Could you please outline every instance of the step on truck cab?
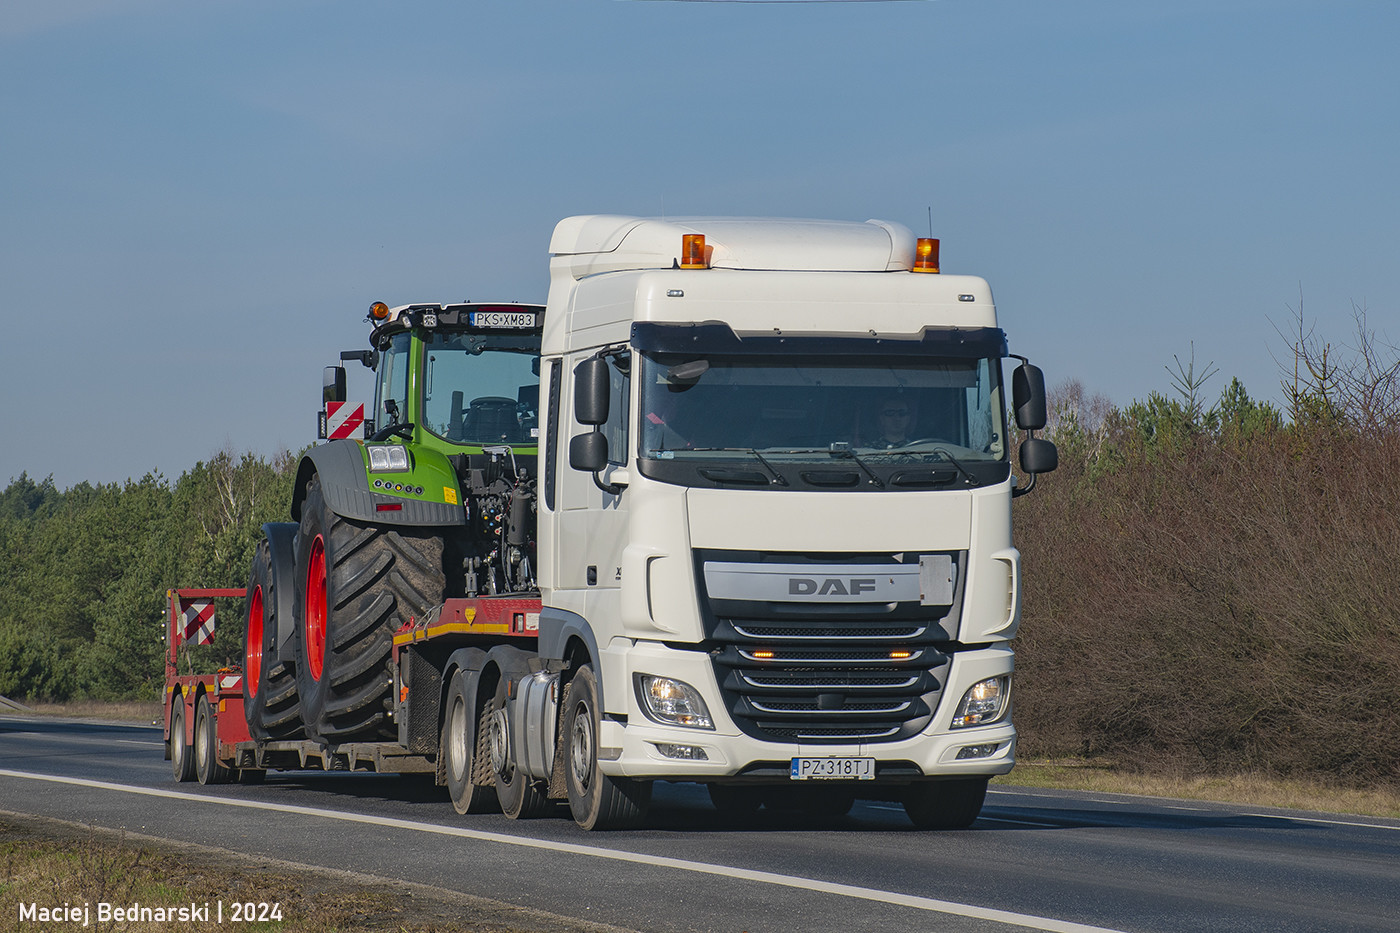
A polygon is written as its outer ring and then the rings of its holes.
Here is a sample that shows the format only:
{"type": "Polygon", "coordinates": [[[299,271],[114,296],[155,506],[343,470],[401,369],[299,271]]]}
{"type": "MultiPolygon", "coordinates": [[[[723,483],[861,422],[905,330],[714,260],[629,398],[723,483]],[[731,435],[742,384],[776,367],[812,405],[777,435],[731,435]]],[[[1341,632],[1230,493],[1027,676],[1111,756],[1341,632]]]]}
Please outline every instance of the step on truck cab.
{"type": "MultiPolygon", "coordinates": [[[[1024,430],[1044,427],[1043,377],[1026,362],[1015,370],[1010,400],[1001,369],[1009,350],[984,279],[939,273],[936,244],[897,224],[725,218],[662,220],[595,214],[562,220],[551,241],[551,281],[542,343],[545,426],[539,516],[540,660],[547,675],[561,678],[560,743],[571,806],[585,825],[599,809],[621,822],[644,806],[648,781],[706,782],[716,804],[729,810],[801,803],[830,810],[862,795],[898,798],[921,827],[962,826],[976,818],[989,778],[1013,768],[1016,732],[1010,720],[1014,638],[1020,619],[1020,562],[1010,532],[1014,480],[1009,402],[1024,430]]],[[[1054,445],[1032,436],[1020,444],[1022,468],[1031,478],[1055,467],[1054,445]]]]}

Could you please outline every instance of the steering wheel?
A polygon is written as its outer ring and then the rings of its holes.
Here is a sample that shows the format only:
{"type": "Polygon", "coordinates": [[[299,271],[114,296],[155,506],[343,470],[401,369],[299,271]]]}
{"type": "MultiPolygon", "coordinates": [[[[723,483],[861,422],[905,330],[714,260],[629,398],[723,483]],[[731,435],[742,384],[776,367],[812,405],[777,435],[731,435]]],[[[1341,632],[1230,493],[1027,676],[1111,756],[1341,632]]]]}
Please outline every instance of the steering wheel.
{"type": "Polygon", "coordinates": [[[383,441],[397,435],[405,439],[411,439],[415,425],[412,423],[402,423],[389,426],[379,430],[368,439],[371,441],[383,441]]]}

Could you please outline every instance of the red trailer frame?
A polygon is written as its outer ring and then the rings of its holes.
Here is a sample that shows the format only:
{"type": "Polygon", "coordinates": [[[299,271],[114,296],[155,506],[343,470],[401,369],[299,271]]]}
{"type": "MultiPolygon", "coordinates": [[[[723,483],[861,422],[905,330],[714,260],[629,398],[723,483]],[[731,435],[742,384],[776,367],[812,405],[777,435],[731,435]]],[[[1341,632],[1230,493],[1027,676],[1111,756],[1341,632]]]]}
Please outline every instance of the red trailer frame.
{"type": "Polygon", "coordinates": [[[163,737],[166,743],[166,759],[171,757],[171,726],[177,701],[182,705],[184,731],[183,740],[187,750],[193,746],[196,708],[200,697],[208,695],[216,713],[219,759],[232,758],[235,743],[251,740],[243,710],[242,670],[238,667],[222,668],[214,674],[179,674],[177,666],[180,647],[185,643],[184,633],[181,629],[182,601],[218,598],[243,598],[246,594],[246,588],[193,588],[167,590],[165,684],[163,711],[163,737]]]}

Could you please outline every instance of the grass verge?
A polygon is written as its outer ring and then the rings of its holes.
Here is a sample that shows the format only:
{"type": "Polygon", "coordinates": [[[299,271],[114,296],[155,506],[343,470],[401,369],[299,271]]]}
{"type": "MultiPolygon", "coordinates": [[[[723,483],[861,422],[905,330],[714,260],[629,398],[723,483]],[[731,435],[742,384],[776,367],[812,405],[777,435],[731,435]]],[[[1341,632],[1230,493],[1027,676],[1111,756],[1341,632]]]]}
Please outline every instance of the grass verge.
{"type": "Polygon", "coordinates": [[[207,929],[224,925],[244,933],[275,931],[321,933],[624,933],[617,928],[571,919],[428,886],[394,882],[348,872],[334,872],[109,831],[46,818],[0,813],[0,932],[82,928],[86,908],[87,929],[107,933],[177,933],[207,929]],[[102,903],[114,908],[193,909],[188,918],[153,916],[149,919],[99,919],[102,903]],[[282,919],[234,923],[233,916],[246,904],[269,906],[254,913],[271,916],[273,904],[282,919]],[[42,922],[38,909],[55,910],[66,908],[79,910],[77,921],[42,922]]]}
{"type": "Polygon", "coordinates": [[[1126,771],[1104,761],[1068,760],[1064,761],[1020,761],[1010,775],[994,779],[993,783],[1012,785],[1164,797],[1393,818],[1400,818],[1400,792],[1393,788],[1358,789],[1333,785],[1325,782],[1275,778],[1258,775],[1211,776],[1188,774],[1146,774],[1126,771]]]}

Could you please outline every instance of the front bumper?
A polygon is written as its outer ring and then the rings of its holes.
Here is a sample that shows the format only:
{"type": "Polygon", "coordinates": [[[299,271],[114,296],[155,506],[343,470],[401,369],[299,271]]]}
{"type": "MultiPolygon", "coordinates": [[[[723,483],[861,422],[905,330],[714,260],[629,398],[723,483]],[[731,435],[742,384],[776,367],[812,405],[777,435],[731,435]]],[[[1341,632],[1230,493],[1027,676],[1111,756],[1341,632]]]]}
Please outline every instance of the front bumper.
{"type": "Polygon", "coordinates": [[[796,757],[875,757],[876,783],[900,783],[927,777],[989,776],[1008,773],[1014,765],[1016,733],[1008,715],[993,725],[953,730],[948,727],[956,706],[968,689],[982,679],[1011,673],[1014,659],[1010,648],[996,647],[954,653],[943,696],[928,727],[920,734],[899,741],[808,744],[767,741],[742,733],[730,719],[716,683],[709,656],[703,652],[672,649],[657,643],[639,642],[626,652],[628,693],[626,722],[610,718],[600,723],[600,766],[606,774],[642,779],[689,781],[731,780],[761,782],[787,780],[789,761],[796,757]],[[647,718],[631,686],[634,673],[652,673],[685,681],[702,693],[715,724],[714,731],[661,725],[647,718]],[[672,757],[661,750],[667,745],[703,751],[704,760],[672,757]],[[965,748],[978,747],[987,754],[959,760],[957,756],[965,748]]]}

